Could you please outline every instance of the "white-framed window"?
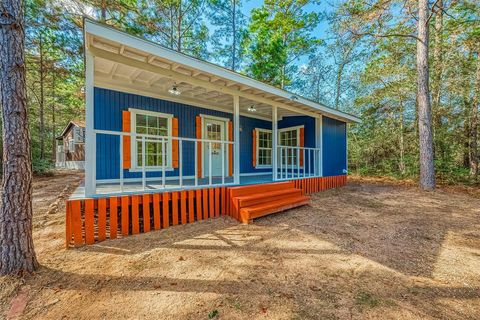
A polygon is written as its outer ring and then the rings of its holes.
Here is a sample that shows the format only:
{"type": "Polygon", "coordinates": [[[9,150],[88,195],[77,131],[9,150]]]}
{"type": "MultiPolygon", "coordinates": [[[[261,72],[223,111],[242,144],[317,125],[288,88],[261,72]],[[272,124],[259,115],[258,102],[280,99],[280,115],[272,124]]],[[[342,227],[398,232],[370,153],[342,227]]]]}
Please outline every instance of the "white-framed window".
{"type": "MultiPolygon", "coordinates": [[[[292,127],[279,129],[279,146],[292,146],[296,147],[300,146],[300,129],[305,126],[298,126],[296,127],[292,127]]],[[[297,161],[298,161],[297,157],[298,149],[294,148],[295,149],[286,148],[284,149],[280,149],[280,156],[282,160],[282,165],[292,165],[297,166],[297,161]]]]}
{"type": "Polygon", "coordinates": [[[74,139],[70,139],[72,140],[68,140],[68,151],[71,153],[75,152],[75,143],[74,139]]]}
{"type": "MultiPolygon", "coordinates": [[[[137,109],[129,109],[131,116],[131,131],[140,135],[147,135],[163,137],[170,137],[172,132],[172,121],[173,115],[137,109]]],[[[159,169],[172,167],[172,149],[171,140],[167,140],[164,144],[160,138],[158,143],[154,137],[145,137],[145,169],[159,169]],[[165,158],[165,164],[163,162],[165,158]]],[[[132,169],[142,169],[142,136],[137,136],[136,141],[131,143],[132,149],[132,169]]]]}
{"type": "Polygon", "coordinates": [[[76,144],[80,144],[85,142],[85,128],[78,127],[74,127],[73,132],[74,140],[76,144]]]}
{"type": "Polygon", "coordinates": [[[267,168],[272,166],[272,131],[267,129],[262,129],[256,128],[256,142],[257,140],[256,147],[256,168],[267,168]]]}

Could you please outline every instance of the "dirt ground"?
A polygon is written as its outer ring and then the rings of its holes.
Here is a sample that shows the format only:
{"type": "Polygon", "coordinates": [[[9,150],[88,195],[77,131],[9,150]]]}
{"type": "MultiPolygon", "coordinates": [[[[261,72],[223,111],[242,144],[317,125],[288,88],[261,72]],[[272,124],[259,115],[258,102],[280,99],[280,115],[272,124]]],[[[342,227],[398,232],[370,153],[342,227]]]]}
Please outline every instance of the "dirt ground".
{"type": "Polygon", "coordinates": [[[312,197],[311,205],[259,219],[250,225],[241,225],[226,217],[110,241],[79,249],[64,250],[64,200],[82,178],[79,174],[59,173],[53,177],[36,179],[34,199],[34,242],[41,267],[36,274],[23,279],[8,277],[0,280],[0,318],[41,319],[377,319],[480,319],[480,198],[462,191],[443,189],[432,192],[421,192],[413,186],[366,180],[351,179],[347,187],[317,194],[312,197]]]}

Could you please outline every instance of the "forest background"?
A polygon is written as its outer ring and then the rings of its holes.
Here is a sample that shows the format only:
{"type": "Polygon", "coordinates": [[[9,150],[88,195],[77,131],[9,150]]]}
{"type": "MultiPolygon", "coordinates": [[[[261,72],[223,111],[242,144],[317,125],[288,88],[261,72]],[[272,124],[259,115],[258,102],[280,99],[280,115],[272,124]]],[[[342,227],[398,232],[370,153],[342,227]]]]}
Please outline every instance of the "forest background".
{"type": "MultiPolygon", "coordinates": [[[[69,121],[84,118],[84,69],[82,25],[84,15],[186,54],[212,62],[332,107],[362,117],[362,123],[350,126],[348,139],[349,171],[356,174],[394,177],[400,179],[419,179],[419,144],[416,55],[417,2],[410,0],[344,0],[331,2],[308,0],[91,0],[26,0],[26,47],[28,108],[34,172],[44,174],[53,168],[56,150],[55,139],[69,121]]],[[[429,84],[432,114],[433,150],[437,180],[443,183],[478,184],[478,118],[480,95],[480,2],[473,0],[436,0],[428,3],[429,51],[429,84]]]]}

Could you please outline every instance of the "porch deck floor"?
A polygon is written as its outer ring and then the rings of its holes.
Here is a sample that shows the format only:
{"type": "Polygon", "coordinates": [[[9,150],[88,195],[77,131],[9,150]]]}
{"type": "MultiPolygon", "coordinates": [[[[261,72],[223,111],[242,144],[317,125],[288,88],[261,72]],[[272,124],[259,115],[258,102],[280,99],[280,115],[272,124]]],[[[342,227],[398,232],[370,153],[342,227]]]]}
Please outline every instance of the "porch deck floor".
{"type": "MultiPolygon", "coordinates": [[[[140,181],[136,182],[124,182],[123,191],[121,192],[119,183],[97,183],[97,195],[93,196],[97,198],[108,196],[141,193],[160,193],[164,191],[169,191],[181,190],[185,188],[191,189],[195,187],[195,179],[183,179],[183,188],[179,187],[179,179],[171,180],[170,179],[165,181],[165,187],[162,186],[162,180],[148,181],[144,190],[140,181]]],[[[273,181],[271,172],[264,175],[246,176],[240,176],[240,185],[244,185],[268,183],[273,181]]],[[[70,200],[86,198],[84,185],[83,183],[70,195],[70,200]]],[[[203,178],[198,180],[197,188],[206,188],[210,187],[208,178],[203,178]]],[[[212,177],[212,187],[219,187],[222,181],[220,177],[212,177]]],[[[225,177],[225,184],[229,184],[229,186],[234,186],[233,181],[233,177],[225,177]]]]}

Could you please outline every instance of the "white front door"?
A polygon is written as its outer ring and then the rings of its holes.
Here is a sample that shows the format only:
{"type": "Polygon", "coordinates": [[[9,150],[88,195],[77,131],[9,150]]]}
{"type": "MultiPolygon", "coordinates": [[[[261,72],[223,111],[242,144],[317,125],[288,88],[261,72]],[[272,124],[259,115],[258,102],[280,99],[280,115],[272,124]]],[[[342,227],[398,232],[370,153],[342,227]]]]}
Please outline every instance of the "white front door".
{"type": "MultiPolygon", "coordinates": [[[[222,144],[213,142],[211,143],[206,142],[208,143],[204,143],[203,151],[204,165],[203,170],[205,178],[206,177],[210,176],[210,158],[211,160],[211,164],[212,176],[222,176],[222,144]]],[[[210,140],[226,140],[225,130],[226,122],[221,120],[206,118],[204,118],[203,139],[210,140]]],[[[227,157],[227,147],[225,144],[223,148],[224,152],[224,163],[226,163],[227,157]]],[[[224,164],[224,166],[225,173],[228,170],[224,164]]]]}

